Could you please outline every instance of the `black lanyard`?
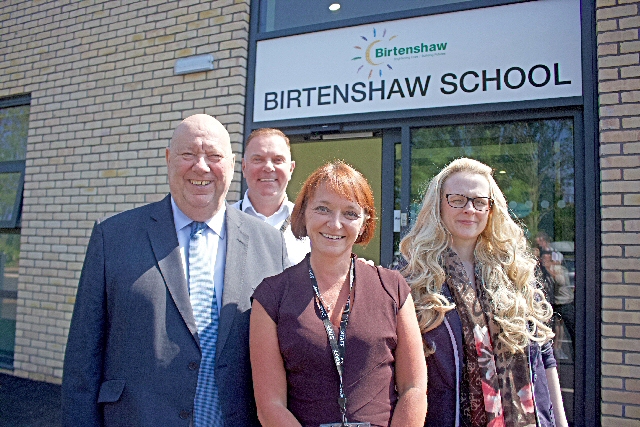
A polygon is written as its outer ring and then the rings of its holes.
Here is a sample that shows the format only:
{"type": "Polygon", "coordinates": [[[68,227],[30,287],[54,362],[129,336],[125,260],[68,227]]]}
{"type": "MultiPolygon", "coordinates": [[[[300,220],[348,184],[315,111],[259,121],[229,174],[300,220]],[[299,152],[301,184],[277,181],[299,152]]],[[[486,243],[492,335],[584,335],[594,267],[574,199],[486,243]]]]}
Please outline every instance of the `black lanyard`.
{"type": "Polygon", "coordinates": [[[316,295],[316,299],[324,326],[332,349],[332,353],[339,377],[339,395],[338,402],[341,412],[343,425],[347,424],[346,407],[346,397],[343,384],[345,350],[346,344],[346,331],[350,310],[350,298],[355,277],[355,268],[354,258],[351,259],[349,284],[349,295],[342,314],[340,326],[339,336],[337,340],[332,325],[330,321],[328,313],[323,304],[316,279],[311,267],[309,258],[308,257],[309,269],[309,275],[316,295]]]}

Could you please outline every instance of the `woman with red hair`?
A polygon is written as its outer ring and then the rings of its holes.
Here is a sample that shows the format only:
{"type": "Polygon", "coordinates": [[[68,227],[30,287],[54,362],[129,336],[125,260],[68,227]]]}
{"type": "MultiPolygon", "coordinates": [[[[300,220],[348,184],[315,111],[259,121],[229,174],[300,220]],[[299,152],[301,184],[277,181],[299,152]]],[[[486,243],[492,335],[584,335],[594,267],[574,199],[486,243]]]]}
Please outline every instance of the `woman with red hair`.
{"type": "Polygon", "coordinates": [[[298,196],[292,216],[292,231],[297,238],[308,236],[311,242],[311,251],[303,261],[276,276],[265,279],[253,294],[250,334],[251,359],[254,389],[260,422],[266,427],[305,426],[422,426],[425,420],[427,375],[420,334],[409,287],[399,273],[357,261],[352,249],[354,244],[367,244],[373,236],[376,220],[372,191],[366,179],[356,170],[342,162],[332,162],[321,167],[308,178],[298,196]]]}

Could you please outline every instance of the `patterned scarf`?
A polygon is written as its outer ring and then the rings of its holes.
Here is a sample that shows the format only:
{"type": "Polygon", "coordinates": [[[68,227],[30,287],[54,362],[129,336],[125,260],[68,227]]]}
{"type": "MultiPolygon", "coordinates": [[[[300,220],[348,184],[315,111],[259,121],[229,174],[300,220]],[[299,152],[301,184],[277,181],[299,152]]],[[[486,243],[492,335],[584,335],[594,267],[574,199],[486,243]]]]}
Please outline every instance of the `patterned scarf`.
{"type": "Polygon", "coordinates": [[[461,397],[462,425],[467,426],[511,427],[536,426],[535,407],[527,352],[514,354],[499,341],[500,326],[494,321],[490,302],[485,292],[480,270],[476,266],[475,277],[477,293],[472,287],[462,263],[457,254],[450,249],[444,254],[448,286],[453,296],[462,325],[466,364],[464,372],[461,397]]]}

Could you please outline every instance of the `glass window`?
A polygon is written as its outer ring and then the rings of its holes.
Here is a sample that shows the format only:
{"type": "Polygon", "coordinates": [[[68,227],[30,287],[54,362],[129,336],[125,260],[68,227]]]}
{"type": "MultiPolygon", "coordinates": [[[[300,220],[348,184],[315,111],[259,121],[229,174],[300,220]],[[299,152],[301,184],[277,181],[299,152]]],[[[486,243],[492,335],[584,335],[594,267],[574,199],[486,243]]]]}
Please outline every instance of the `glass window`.
{"type": "Polygon", "coordinates": [[[29,105],[24,105],[0,109],[0,162],[4,162],[14,160],[24,160],[26,157],[26,142],[28,134],[29,116],[29,105]]]}
{"type": "Polygon", "coordinates": [[[19,198],[21,198],[21,192],[22,188],[21,181],[22,173],[19,172],[15,173],[0,173],[0,224],[7,225],[3,228],[13,228],[16,224],[17,214],[16,210],[20,208],[19,198]]]}
{"type": "Polygon", "coordinates": [[[20,234],[12,234],[0,233],[0,367],[12,369],[13,363],[13,359],[15,339],[17,298],[18,278],[18,265],[20,249],[20,234]]]}
{"type": "Polygon", "coordinates": [[[415,128],[411,133],[411,179],[410,222],[416,218],[425,191],[430,179],[454,158],[469,157],[487,164],[494,169],[494,177],[507,199],[512,216],[523,224],[533,248],[540,256],[539,275],[554,309],[553,326],[556,336],[554,340],[554,352],[557,360],[563,397],[569,420],[573,419],[573,391],[575,320],[574,297],[575,282],[574,243],[575,239],[574,168],[574,141],[573,118],[415,128]]]}
{"type": "Polygon", "coordinates": [[[0,109],[0,228],[14,228],[19,226],[21,201],[22,199],[23,179],[25,163],[29,120],[29,105],[22,105],[0,109]]]}
{"type": "Polygon", "coordinates": [[[387,14],[394,12],[403,11],[463,2],[472,0],[433,0],[429,1],[419,0],[407,0],[392,2],[384,0],[328,0],[317,2],[310,2],[295,0],[260,0],[260,32],[267,32],[302,27],[310,25],[369,16],[387,14]]]}
{"type": "Polygon", "coordinates": [[[0,120],[0,367],[9,369],[13,369],[13,363],[15,340],[17,300],[19,272],[20,238],[20,220],[29,120],[29,112],[28,97],[0,100],[0,120]]]}

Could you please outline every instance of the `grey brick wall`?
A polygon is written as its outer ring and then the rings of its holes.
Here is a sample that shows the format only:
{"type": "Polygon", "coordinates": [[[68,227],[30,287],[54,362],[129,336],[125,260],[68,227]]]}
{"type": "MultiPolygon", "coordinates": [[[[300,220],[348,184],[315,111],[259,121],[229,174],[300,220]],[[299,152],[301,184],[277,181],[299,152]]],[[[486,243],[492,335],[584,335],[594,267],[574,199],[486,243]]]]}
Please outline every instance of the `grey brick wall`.
{"type": "MultiPolygon", "coordinates": [[[[67,332],[87,242],[95,219],[160,199],[168,192],[164,153],[174,127],[184,118],[194,113],[208,113],[218,118],[230,131],[234,152],[241,153],[246,79],[249,8],[249,0],[113,1],[11,1],[0,2],[0,98],[20,94],[31,94],[31,102],[22,228],[14,375],[60,383],[67,332]],[[206,53],[215,55],[214,71],[176,76],[172,70],[177,58],[206,53]]],[[[237,161],[237,173],[228,198],[236,201],[240,190],[240,165],[237,161]]]]}

